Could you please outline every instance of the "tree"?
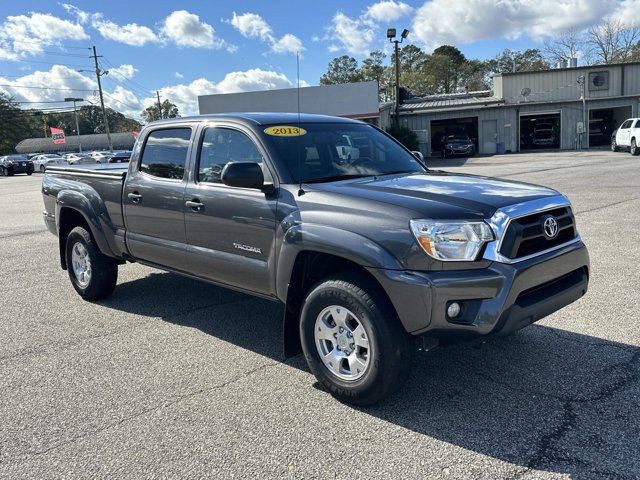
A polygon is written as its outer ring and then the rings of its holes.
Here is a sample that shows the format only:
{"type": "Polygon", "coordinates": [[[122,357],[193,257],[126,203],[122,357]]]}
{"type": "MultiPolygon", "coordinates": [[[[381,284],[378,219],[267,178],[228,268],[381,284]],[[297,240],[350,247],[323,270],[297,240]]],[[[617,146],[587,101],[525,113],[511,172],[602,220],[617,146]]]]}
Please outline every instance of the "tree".
{"type": "Polygon", "coordinates": [[[622,22],[618,20],[607,20],[602,23],[592,27],[587,30],[585,42],[593,58],[598,63],[608,64],[615,63],[621,63],[631,61],[638,53],[638,43],[640,39],[640,28],[622,22]]]}
{"type": "Polygon", "coordinates": [[[149,122],[163,118],[175,118],[179,116],[179,112],[178,107],[167,99],[166,99],[160,104],[161,111],[156,103],[155,103],[143,111],[141,114],[143,118],[146,122],[149,122]]]}
{"type": "Polygon", "coordinates": [[[362,80],[362,73],[358,67],[358,63],[356,59],[347,55],[343,55],[332,60],[328,66],[327,72],[320,77],[320,84],[324,85],[348,83],[356,82],[362,80]]]}
{"type": "Polygon", "coordinates": [[[409,128],[403,125],[395,125],[388,128],[387,132],[407,148],[412,151],[417,151],[419,147],[419,143],[417,134],[409,128]]]}
{"type": "Polygon", "coordinates": [[[379,101],[389,101],[392,97],[392,87],[391,72],[389,67],[384,65],[384,59],[386,58],[386,54],[379,50],[375,50],[370,53],[368,57],[363,60],[361,68],[359,70],[362,81],[375,81],[378,83],[379,101]]]}
{"type": "Polygon", "coordinates": [[[12,98],[0,92],[0,155],[15,153],[15,145],[22,140],[36,136],[41,136],[43,132],[43,124],[37,122],[34,115],[35,111],[21,110],[18,104],[14,102],[12,98]]]}
{"type": "Polygon", "coordinates": [[[554,38],[545,42],[543,49],[543,53],[552,63],[565,62],[569,63],[571,59],[581,57],[588,63],[586,52],[586,46],[584,37],[580,31],[575,28],[571,28],[554,38]]]}
{"type": "Polygon", "coordinates": [[[538,49],[529,49],[522,51],[517,51],[506,49],[492,59],[486,62],[487,71],[491,73],[507,73],[515,71],[519,72],[526,71],[541,71],[550,69],[551,67],[549,63],[538,49]]]}
{"type": "Polygon", "coordinates": [[[434,85],[436,93],[455,93],[460,86],[460,81],[462,77],[462,71],[467,61],[465,57],[460,50],[455,47],[447,45],[443,45],[435,49],[426,61],[425,66],[432,74],[434,78],[434,85]]]}

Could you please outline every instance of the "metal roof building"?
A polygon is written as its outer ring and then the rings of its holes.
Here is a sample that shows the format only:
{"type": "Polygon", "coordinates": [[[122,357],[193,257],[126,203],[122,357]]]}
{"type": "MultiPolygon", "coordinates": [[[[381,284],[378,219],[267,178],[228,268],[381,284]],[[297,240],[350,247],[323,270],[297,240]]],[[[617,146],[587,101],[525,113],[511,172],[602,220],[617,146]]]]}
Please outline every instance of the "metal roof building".
{"type": "MultiPolygon", "coordinates": [[[[81,146],[83,151],[108,150],[107,134],[89,134],[91,135],[69,136],[66,137],[66,143],[62,144],[54,144],[52,138],[32,138],[23,140],[16,145],[16,152],[25,154],[32,153],[78,152],[81,146]]],[[[111,138],[114,150],[131,150],[135,142],[135,136],[131,133],[111,133],[111,138]]]]}
{"type": "MultiPolygon", "coordinates": [[[[409,100],[400,106],[400,122],[418,133],[421,152],[426,155],[439,154],[443,139],[452,134],[466,133],[476,145],[476,151],[483,154],[537,150],[574,149],[609,146],[613,132],[625,119],[640,115],[640,61],[631,63],[560,68],[543,71],[506,73],[493,76],[493,91],[470,92],[428,96],[409,100]]],[[[380,118],[390,123],[392,106],[384,105],[380,118]]]]}

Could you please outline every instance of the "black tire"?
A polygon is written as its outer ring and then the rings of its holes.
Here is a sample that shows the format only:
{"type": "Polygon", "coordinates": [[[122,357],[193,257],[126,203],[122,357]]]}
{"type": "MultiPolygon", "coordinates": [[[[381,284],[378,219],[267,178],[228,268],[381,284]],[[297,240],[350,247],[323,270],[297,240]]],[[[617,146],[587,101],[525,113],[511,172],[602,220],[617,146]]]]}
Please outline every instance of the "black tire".
{"type": "Polygon", "coordinates": [[[33,172],[27,172],[25,173],[29,176],[31,176],[33,172]]]}
{"type": "Polygon", "coordinates": [[[6,168],[2,167],[0,167],[0,175],[3,176],[8,176],[8,173],[6,168]]]}
{"type": "Polygon", "coordinates": [[[617,145],[615,136],[613,136],[611,140],[611,151],[613,152],[617,152],[619,151],[619,147],[617,145]]]}
{"type": "Polygon", "coordinates": [[[74,228],[69,234],[67,238],[65,250],[68,274],[72,284],[77,293],[85,300],[98,300],[109,296],[113,291],[117,283],[118,265],[115,260],[101,253],[90,234],[85,228],[80,226],[74,228]],[[87,285],[83,285],[76,276],[73,265],[72,256],[72,251],[76,244],[80,243],[87,251],[90,263],[91,271],[90,278],[87,285]]]}
{"type": "Polygon", "coordinates": [[[630,151],[631,155],[636,156],[637,156],[640,154],[640,150],[638,147],[635,139],[633,139],[631,140],[630,151]]]}
{"type": "Polygon", "coordinates": [[[308,366],[317,379],[334,397],[349,403],[364,406],[378,402],[399,388],[411,370],[414,345],[410,337],[405,331],[381,288],[373,281],[361,275],[343,275],[320,283],[310,290],[305,299],[301,314],[300,333],[303,350],[308,366]],[[352,312],[364,328],[369,338],[368,363],[364,375],[354,380],[344,380],[335,375],[321,360],[314,336],[317,318],[324,309],[333,305],[343,307],[352,312]]]}
{"type": "Polygon", "coordinates": [[[42,174],[44,174],[46,169],[47,168],[43,165],[41,165],[39,169],[42,174]]]}

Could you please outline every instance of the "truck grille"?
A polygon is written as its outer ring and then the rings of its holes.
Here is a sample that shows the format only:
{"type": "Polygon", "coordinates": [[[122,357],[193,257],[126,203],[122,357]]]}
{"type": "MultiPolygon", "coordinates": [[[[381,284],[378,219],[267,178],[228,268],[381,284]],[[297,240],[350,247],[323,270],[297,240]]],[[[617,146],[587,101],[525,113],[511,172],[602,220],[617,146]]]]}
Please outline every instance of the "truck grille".
{"type": "Polygon", "coordinates": [[[569,242],[576,237],[576,231],[574,217],[570,207],[563,207],[531,214],[511,220],[505,232],[499,253],[510,259],[514,259],[529,256],[569,242]],[[558,227],[557,236],[550,238],[544,234],[543,222],[550,216],[556,220],[558,227]]]}

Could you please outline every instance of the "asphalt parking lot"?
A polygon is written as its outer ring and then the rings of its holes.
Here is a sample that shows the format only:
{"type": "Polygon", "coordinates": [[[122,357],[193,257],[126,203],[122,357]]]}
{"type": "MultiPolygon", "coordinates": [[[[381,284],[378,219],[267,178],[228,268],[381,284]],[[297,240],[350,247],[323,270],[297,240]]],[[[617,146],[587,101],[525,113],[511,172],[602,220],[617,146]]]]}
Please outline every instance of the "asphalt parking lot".
{"type": "Polygon", "coordinates": [[[405,388],[382,405],[362,410],[340,403],[318,388],[300,356],[284,361],[281,342],[281,306],[134,264],[121,267],[118,286],[112,298],[95,303],[83,302],[70,286],[66,272],[59,268],[56,238],[46,231],[41,216],[40,175],[0,178],[0,478],[142,477],[433,478],[640,478],[640,160],[625,153],[591,152],[505,156],[433,162],[434,167],[544,184],[559,189],[571,198],[581,233],[591,252],[591,287],[585,298],[510,337],[436,349],[416,359],[414,372],[405,388]]]}

